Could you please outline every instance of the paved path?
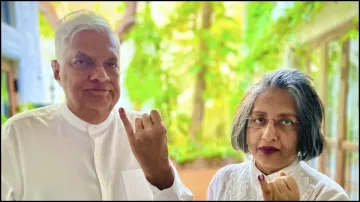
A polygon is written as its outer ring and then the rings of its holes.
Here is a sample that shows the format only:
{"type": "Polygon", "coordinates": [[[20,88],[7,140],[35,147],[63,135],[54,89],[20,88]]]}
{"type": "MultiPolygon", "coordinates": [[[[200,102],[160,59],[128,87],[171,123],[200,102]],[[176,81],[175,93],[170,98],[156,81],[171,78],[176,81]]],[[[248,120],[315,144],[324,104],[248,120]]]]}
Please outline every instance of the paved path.
{"type": "Polygon", "coordinates": [[[221,167],[217,168],[192,168],[178,169],[181,179],[185,186],[187,186],[192,192],[194,196],[194,200],[206,200],[206,194],[208,186],[211,180],[214,175],[220,168],[221,167]]]}

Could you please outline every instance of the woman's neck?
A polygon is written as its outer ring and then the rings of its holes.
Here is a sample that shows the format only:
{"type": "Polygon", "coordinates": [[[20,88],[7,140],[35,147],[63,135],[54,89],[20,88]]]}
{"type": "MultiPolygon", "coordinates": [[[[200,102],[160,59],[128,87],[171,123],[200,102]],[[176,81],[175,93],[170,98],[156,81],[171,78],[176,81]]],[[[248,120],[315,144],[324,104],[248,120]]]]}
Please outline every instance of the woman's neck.
{"type": "Polygon", "coordinates": [[[294,158],[293,160],[288,162],[288,163],[284,165],[286,166],[278,167],[271,167],[264,165],[258,164],[255,159],[255,165],[259,171],[260,171],[266,175],[270,175],[279,171],[286,168],[296,161],[298,159],[294,158]]]}

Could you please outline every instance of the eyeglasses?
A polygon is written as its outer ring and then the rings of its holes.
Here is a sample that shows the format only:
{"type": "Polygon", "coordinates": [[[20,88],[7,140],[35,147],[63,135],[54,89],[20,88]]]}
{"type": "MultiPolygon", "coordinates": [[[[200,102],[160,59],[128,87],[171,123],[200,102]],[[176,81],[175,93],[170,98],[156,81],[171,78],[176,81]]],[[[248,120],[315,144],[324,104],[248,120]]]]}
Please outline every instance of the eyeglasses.
{"type": "Polygon", "coordinates": [[[247,126],[250,128],[254,128],[258,129],[265,128],[270,120],[273,120],[276,128],[285,132],[293,132],[297,130],[297,125],[298,127],[299,122],[295,120],[296,121],[289,119],[291,118],[283,118],[278,120],[274,119],[268,119],[264,117],[248,117],[247,120],[247,126]]]}

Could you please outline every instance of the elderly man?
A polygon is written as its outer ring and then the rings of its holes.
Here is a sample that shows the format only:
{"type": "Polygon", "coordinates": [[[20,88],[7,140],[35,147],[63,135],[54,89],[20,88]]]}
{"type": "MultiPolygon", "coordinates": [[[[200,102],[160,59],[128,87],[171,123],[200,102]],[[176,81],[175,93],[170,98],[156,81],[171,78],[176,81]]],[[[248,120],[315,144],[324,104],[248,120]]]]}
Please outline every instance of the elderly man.
{"type": "Polygon", "coordinates": [[[77,11],[63,18],[56,31],[55,43],[56,51],[56,60],[52,61],[53,76],[64,90],[66,97],[66,103],[46,107],[18,114],[7,121],[2,128],[1,151],[2,166],[1,175],[1,200],[193,200],[192,194],[182,183],[168,156],[166,129],[159,112],[154,110],[149,114],[143,114],[127,112],[122,108],[118,109],[113,108],[120,98],[119,71],[119,41],[106,20],[90,11],[77,11]]]}

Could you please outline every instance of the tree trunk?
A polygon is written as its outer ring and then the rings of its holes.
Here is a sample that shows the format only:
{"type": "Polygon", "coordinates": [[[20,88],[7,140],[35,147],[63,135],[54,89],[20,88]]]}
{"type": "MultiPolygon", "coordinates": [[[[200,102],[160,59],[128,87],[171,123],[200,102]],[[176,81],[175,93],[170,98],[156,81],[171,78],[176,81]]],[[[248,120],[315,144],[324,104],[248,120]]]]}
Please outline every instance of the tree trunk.
{"type": "MultiPolygon", "coordinates": [[[[126,10],[123,18],[121,22],[117,28],[116,28],[115,32],[119,38],[120,42],[122,42],[125,34],[128,33],[135,23],[136,12],[137,8],[137,1],[127,1],[126,4],[126,10]]],[[[40,1],[39,4],[40,10],[44,15],[51,25],[54,30],[55,30],[58,23],[59,23],[60,19],[56,11],[56,7],[54,5],[47,1],[40,1]]]]}
{"type": "Polygon", "coordinates": [[[136,13],[137,9],[137,1],[127,1],[126,10],[123,18],[120,24],[116,29],[115,31],[117,34],[119,38],[120,42],[122,42],[125,34],[129,32],[132,27],[134,26],[135,22],[136,13]]]}
{"type": "MultiPolygon", "coordinates": [[[[204,62],[204,58],[200,58],[201,69],[196,76],[196,83],[193,104],[192,121],[190,127],[190,136],[194,141],[201,132],[202,125],[203,121],[205,105],[204,97],[203,96],[206,88],[205,77],[206,72],[208,67],[204,62]]],[[[211,25],[211,21],[212,11],[210,3],[206,1],[204,4],[202,11],[202,23],[201,30],[208,30],[211,25]]],[[[205,54],[208,50],[208,47],[206,46],[206,42],[203,37],[200,42],[200,52],[205,54]]]]}
{"type": "Polygon", "coordinates": [[[39,6],[40,10],[44,15],[45,17],[49,22],[54,31],[57,25],[60,20],[58,15],[57,14],[56,9],[54,5],[47,1],[39,1],[39,6]]]}

